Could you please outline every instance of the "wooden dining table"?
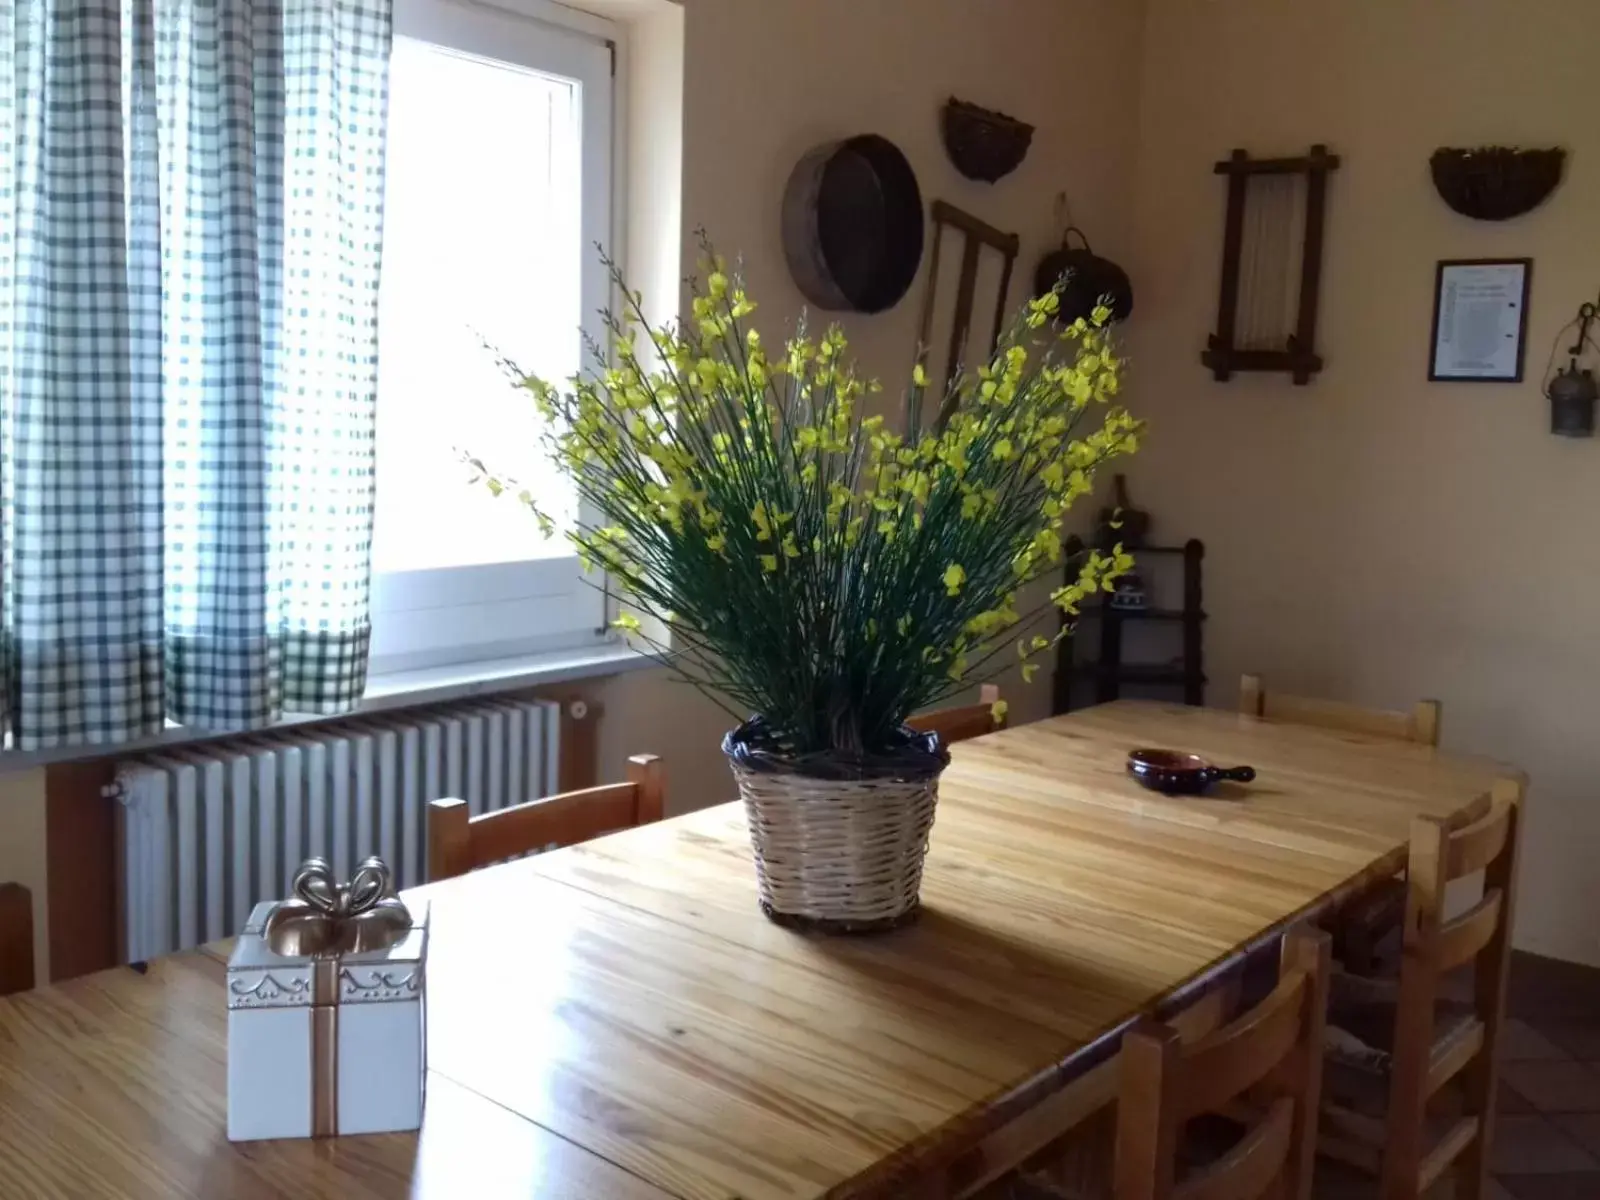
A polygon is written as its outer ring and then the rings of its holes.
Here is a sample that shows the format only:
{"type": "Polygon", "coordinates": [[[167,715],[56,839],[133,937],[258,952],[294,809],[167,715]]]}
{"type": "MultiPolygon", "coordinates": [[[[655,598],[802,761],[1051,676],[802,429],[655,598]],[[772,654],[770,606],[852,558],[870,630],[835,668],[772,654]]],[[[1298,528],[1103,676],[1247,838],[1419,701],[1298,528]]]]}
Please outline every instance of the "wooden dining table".
{"type": "Polygon", "coordinates": [[[463,1197],[798,1200],[822,1197],[958,1196],[997,1174],[1046,1130],[1109,1099],[1108,1055],[1134,1019],[1182,1009],[1247,952],[1401,865],[1415,816],[1470,817],[1510,766],[1416,745],[1171,705],[1122,701],[996,733],[952,748],[927,861],[920,919],[910,928],[875,937],[812,937],[773,925],[758,910],[743,809],[731,803],[433,885],[427,992],[427,1104],[421,1133],[241,1144],[226,1141],[224,945],[105,972],[0,1001],[0,1197],[463,1197]],[[1169,798],[1143,790],[1124,771],[1128,750],[1146,746],[1179,748],[1258,771],[1252,785],[1220,785],[1203,798],[1169,798]]]}

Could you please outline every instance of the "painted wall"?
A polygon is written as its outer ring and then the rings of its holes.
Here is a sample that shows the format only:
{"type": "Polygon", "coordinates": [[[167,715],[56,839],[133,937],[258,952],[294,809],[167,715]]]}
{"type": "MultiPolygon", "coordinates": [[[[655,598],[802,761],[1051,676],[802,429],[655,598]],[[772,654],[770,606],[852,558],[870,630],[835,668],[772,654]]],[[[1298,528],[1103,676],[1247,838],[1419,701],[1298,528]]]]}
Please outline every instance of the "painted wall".
{"type": "Polygon", "coordinates": [[[1600,289],[1600,125],[1593,120],[1594,58],[1580,30],[1595,13],[1589,0],[1458,0],[1448,5],[1387,0],[1150,0],[1145,38],[1137,199],[1134,401],[1153,426],[1147,450],[1133,468],[1136,500],[1153,509],[1162,528],[1207,539],[1212,703],[1232,703],[1238,672],[1252,668],[1287,688],[1399,708],[1423,693],[1444,701],[1444,744],[1521,763],[1533,777],[1516,942],[1527,949],[1600,964],[1600,794],[1600,738],[1600,548],[1588,522],[1600,506],[1600,442],[1552,438],[1539,385],[1556,332],[1600,289]],[[1332,185],[1320,341],[1328,369],[1307,389],[1265,376],[1216,385],[1197,360],[1215,316],[1224,188],[1210,166],[1237,146],[1257,154],[1300,153],[1322,140],[1345,160],[1332,185]],[[1535,258],[1525,385],[1426,383],[1435,260],[1498,256],[1535,258]],[[1565,145],[1571,153],[1565,185],[1537,212],[1503,225],[1477,223],[1450,212],[1432,190],[1426,161],[1435,147],[1486,144],[1565,145]]]}
{"type": "MultiPolygon", "coordinates": [[[[784,263],[778,217],[785,184],[795,162],[815,145],[860,133],[878,132],[902,147],[918,175],[925,201],[941,197],[1023,238],[1013,296],[1020,301],[1037,260],[1058,238],[1053,199],[1065,189],[1076,217],[1103,254],[1126,254],[1130,245],[1142,4],[1113,0],[776,0],[686,0],[683,193],[686,268],[697,260],[694,229],[703,226],[727,257],[742,256],[749,288],[761,307],[754,319],[771,342],[786,331],[804,304],[784,263]],[[1029,156],[1017,172],[994,186],[966,181],[950,166],[940,139],[939,110],[950,94],[1018,116],[1038,126],[1029,156]]],[[[602,693],[607,709],[601,748],[608,764],[644,749],[668,756],[669,806],[678,812],[733,798],[732,783],[717,743],[734,721],[688,688],[655,673],[612,680],[602,693]]],[[[898,307],[885,314],[841,320],[864,367],[896,394],[915,350],[927,264],[898,307]]],[[[1048,671],[1029,685],[1003,680],[1016,721],[1049,713],[1048,671]]],[[[941,272],[941,303],[953,294],[953,278],[941,272]]]]}
{"type": "MultiPolygon", "coordinates": [[[[1106,254],[1125,254],[1129,246],[1137,112],[1137,68],[1142,6],[1122,0],[749,0],[686,0],[682,84],[669,59],[677,22],[658,0],[576,0],[575,5],[634,25],[633,65],[639,92],[626,101],[635,129],[648,130],[627,158],[631,182],[668,180],[658,204],[641,185],[629,206],[630,242],[643,260],[640,287],[656,285],[673,271],[647,226],[664,211],[680,225],[685,265],[696,261],[694,229],[703,225],[728,257],[741,256],[752,292],[763,307],[755,320],[772,341],[786,331],[804,304],[785,268],[777,224],[784,185],[795,161],[814,145],[863,132],[880,132],[898,143],[914,164],[926,198],[943,197],[1024,238],[1018,275],[1030,276],[1036,259],[1055,241],[1054,196],[1067,189],[1077,218],[1106,254]],[[1032,151],[1020,170],[995,187],[965,181],[948,164],[940,140],[938,110],[950,94],[1023,117],[1038,127],[1032,151]],[[682,87],[682,209],[672,208],[672,131],[651,97],[682,87]]],[[[732,782],[717,746],[733,718],[658,671],[598,681],[592,689],[605,707],[601,751],[605,774],[620,778],[625,755],[650,750],[668,758],[670,808],[677,813],[733,798],[732,782]]],[[[43,870],[42,771],[0,773],[0,877],[32,881],[42,921],[43,870]]],[[[924,282],[922,278],[891,313],[843,321],[865,368],[895,385],[910,367],[924,282]]],[[[1045,714],[1049,705],[1047,673],[1029,686],[1009,686],[1014,721],[1045,714]]]]}

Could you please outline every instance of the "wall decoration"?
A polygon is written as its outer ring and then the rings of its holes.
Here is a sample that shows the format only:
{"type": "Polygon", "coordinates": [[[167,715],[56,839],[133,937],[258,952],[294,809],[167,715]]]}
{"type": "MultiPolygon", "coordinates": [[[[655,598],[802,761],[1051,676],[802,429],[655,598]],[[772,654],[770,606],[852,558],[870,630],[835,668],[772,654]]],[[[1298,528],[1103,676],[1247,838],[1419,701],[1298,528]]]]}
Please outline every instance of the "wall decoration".
{"type": "Polygon", "coordinates": [[[1463,215],[1484,221],[1502,221],[1528,213],[1544,201],[1560,183],[1566,151],[1559,148],[1526,150],[1503,147],[1485,147],[1474,149],[1441,148],[1431,156],[1430,167],[1436,190],[1449,207],[1463,215]]]}
{"type": "Polygon", "coordinates": [[[1432,330],[1429,381],[1518,382],[1522,380],[1532,266],[1531,258],[1502,260],[1449,260],[1438,263],[1432,330]]]}
{"type": "Polygon", "coordinates": [[[951,97],[943,110],[942,124],[944,142],[950,160],[965,178],[992,183],[1014,171],[1024,159],[1031,145],[1035,127],[1012,117],[951,97]]]}
{"type": "Polygon", "coordinates": [[[937,394],[944,394],[961,369],[969,338],[977,285],[980,253],[986,248],[1001,255],[1001,272],[995,303],[993,324],[985,359],[994,352],[1003,330],[1010,282],[1020,243],[1019,235],[1001,231],[976,217],[940,199],[933,202],[934,235],[928,282],[920,321],[918,359],[923,362],[931,346],[942,239],[947,226],[954,229],[963,236],[962,256],[947,356],[945,377],[937,394]]]}
{"type": "Polygon", "coordinates": [[[1133,288],[1127,273],[1116,263],[1093,253],[1086,237],[1076,226],[1068,226],[1061,247],[1045,255],[1035,270],[1034,294],[1041,297],[1065,278],[1056,320],[1068,326],[1079,318],[1087,319],[1095,307],[1104,300],[1111,310],[1113,323],[1126,320],[1133,310],[1133,288]],[[1074,233],[1083,244],[1073,248],[1071,240],[1074,233]]]}
{"type": "Polygon", "coordinates": [[[825,310],[876,313],[892,308],[903,297],[915,278],[924,247],[924,219],[921,194],[913,169],[903,153],[889,139],[869,134],[819,146],[801,159],[790,176],[782,206],[782,240],[791,275],[806,299],[825,310]]]}
{"type": "Polygon", "coordinates": [[[1217,327],[1200,359],[1218,381],[1228,381],[1236,371],[1288,372],[1296,385],[1304,385],[1324,366],[1315,349],[1328,177],[1341,161],[1320,143],[1302,158],[1253,159],[1242,148],[1214,166],[1215,173],[1227,177],[1228,187],[1217,327]]]}
{"type": "Polygon", "coordinates": [[[1558,334],[1546,371],[1544,392],[1551,405],[1551,433],[1571,437],[1591,437],[1594,433],[1596,400],[1600,398],[1600,388],[1592,367],[1579,365],[1591,352],[1600,353],[1600,347],[1589,332],[1600,313],[1600,303],[1590,302],[1580,305],[1576,318],[1558,334]],[[1566,333],[1575,328],[1577,333],[1573,344],[1567,348],[1568,364],[1557,372],[1553,370],[1557,352],[1566,333]]]}

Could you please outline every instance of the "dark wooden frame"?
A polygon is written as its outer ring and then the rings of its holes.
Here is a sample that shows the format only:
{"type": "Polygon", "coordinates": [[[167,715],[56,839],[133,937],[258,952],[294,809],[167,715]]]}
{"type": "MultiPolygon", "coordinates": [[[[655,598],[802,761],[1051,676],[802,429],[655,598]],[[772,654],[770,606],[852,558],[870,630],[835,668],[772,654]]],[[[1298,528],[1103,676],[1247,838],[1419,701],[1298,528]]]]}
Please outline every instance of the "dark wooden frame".
{"type": "Polygon", "coordinates": [[[1503,258],[1439,260],[1436,267],[1433,308],[1428,347],[1428,381],[1433,382],[1472,383],[1520,383],[1524,380],[1527,337],[1534,259],[1503,258]],[[1513,376],[1441,375],[1437,373],[1437,347],[1440,328],[1443,284],[1446,270],[1453,267],[1519,266],[1524,270],[1520,306],[1516,368],[1513,376]]]}
{"type": "Polygon", "coordinates": [[[1229,179],[1216,332],[1210,338],[1200,360],[1220,383],[1229,380],[1235,371],[1288,372],[1296,385],[1305,385],[1324,365],[1315,348],[1326,218],[1328,174],[1340,166],[1340,157],[1330,154],[1325,144],[1315,144],[1307,156],[1294,158],[1252,159],[1244,149],[1235,149],[1229,159],[1216,163],[1213,171],[1229,179]],[[1254,177],[1304,173],[1308,178],[1300,292],[1295,332],[1289,335],[1286,350],[1244,350],[1234,346],[1239,296],[1240,274],[1249,183],[1254,177]]]}

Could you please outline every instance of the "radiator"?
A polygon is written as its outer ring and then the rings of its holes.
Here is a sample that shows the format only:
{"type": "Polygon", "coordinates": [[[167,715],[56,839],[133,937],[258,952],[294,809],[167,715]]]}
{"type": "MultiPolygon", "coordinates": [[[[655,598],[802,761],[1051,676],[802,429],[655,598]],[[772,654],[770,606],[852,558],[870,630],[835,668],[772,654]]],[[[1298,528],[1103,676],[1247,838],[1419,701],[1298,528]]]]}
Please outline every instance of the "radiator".
{"type": "Polygon", "coordinates": [[[144,754],[119,763],[112,794],[117,798],[124,962],[136,962],[238,933],[256,902],[287,896],[291,876],[302,860],[315,855],[329,859],[339,876],[347,879],[360,859],[376,853],[391,867],[399,888],[427,882],[426,804],[437,798],[462,797],[474,815],[551,794],[557,790],[560,705],[546,700],[471,703],[351,720],[144,754]]]}

